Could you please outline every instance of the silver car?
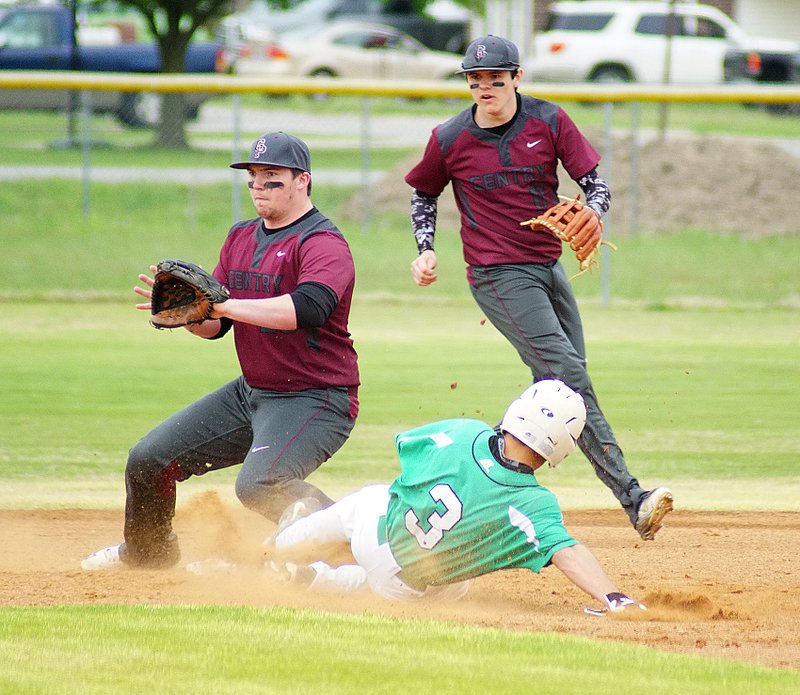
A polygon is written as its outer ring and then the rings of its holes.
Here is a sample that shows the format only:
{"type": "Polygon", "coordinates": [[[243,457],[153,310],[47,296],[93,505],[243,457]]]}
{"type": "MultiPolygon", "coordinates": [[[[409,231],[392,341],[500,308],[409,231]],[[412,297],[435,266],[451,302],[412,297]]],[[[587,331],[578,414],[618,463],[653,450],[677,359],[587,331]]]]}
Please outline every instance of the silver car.
{"type": "Polygon", "coordinates": [[[452,78],[460,67],[462,56],[458,54],[431,50],[410,36],[387,25],[357,21],[341,21],[326,25],[310,25],[281,34],[275,42],[261,50],[239,58],[236,70],[237,74],[253,77],[262,76],[307,77],[305,76],[400,80],[422,79],[431,80],[452,78]]]}

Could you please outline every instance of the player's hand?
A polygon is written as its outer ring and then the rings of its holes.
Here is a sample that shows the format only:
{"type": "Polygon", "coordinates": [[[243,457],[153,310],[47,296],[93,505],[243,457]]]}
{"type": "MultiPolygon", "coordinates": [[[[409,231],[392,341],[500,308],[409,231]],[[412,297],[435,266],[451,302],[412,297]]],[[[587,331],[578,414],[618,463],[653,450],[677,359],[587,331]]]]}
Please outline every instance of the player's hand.
{"type": "Polygon", "coordinates": [[[411,264],[411,273],[415,283],[419,286],[427,286],[435,282],[438,278],[436,271],[437,265],[436,253],[432,250],[424,250],[411,264]]]}
{"type": "Polygon", "coordinates": [[[564,230],[565,237],[569,239],[569,246],[576,254],[579,261],[585,258],[600,244],[602,233],[602,224],[599,216],[593,209],[584,205],[581,209],[577,211],[564,230]]]}
{"type": "Polygon", "coordinates": [[[618,592],[614,592],[605,595],[604,598],[607,607],[600,609],[587,607],[583,609],[588,615],[601,616],[609,612],[615,613],[624,611],[629,607],[634,610],[646,610],[646,606],[637,602],[626,595],[618,592]]]}
{"type": "MultiPolygon", "coordinates": [[[[139,280],[147,287],[143,288],[138,286],[133,287],[135,293],[147,299],[147,303],[142,303],[136,304],[136,308],[140,310],[151,310],[151,298],[152,294],[151,289],[154,283],[153,278],[145,274],[139,274],[139,280]]],[[[149,267],[154,276],[158,268],[154,264],[149,267]]]]}

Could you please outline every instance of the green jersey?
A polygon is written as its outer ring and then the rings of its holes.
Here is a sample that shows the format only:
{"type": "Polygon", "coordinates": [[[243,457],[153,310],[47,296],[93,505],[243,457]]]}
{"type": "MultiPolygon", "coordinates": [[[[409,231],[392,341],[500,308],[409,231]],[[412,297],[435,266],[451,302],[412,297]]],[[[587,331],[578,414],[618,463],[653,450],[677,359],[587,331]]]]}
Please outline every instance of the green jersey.
{"type": "Polygon", "coordinates": [[[469,419],[450,419],[398,434],[395,439],[402,472],[390,487],[390,500],[386,516],[386,537],[405,578],[418,585],[433,586],[457,582],[505,568],[527,568],[539,573],[557,550],[578,543],[566,531],[558,502],[550,491],[540,486],[535,476],[505,468],[492,453],[489,442],[496,433],[485,423],[469,419]]]}

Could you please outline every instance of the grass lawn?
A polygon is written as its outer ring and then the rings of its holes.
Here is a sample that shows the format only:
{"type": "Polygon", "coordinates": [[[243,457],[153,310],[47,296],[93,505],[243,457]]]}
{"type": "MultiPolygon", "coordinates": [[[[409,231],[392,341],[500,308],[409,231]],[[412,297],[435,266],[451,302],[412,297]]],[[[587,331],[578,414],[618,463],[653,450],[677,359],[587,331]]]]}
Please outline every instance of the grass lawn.
{"type": "MultiPolygon", "coordinates": [[[[161,256],[182,256],[212,266],[229,220],[229,187],[93,186],[93,212],[88,221],[81,216],[79,182],[59,184],[33,199],[38,183],[10,181],[0,187],[5,270],[0,285],[5,324],[0,336],[0,507],[122,507],[122,475],[127,450],[138,437],[175,410],[239,373],[231,344],[199,341],[183,332],[154,331],[133,307],[136,275],[161,256]]],[[[109,606],[0,608],[0,693],[208,692],[213,693],[492,692],[581,693],[796,693],[800,688],[798,673],[552,634],[516,633],[423,621],[291,610],[192,606],[109,606]]],[[[591,372],[603,406],[635,472],[645,484],[668,481],[686,509],[799,509],[800,375],[796,236],[763,241],[713,237],[695,229],[626,241],[612,261],[611,302],[600,301],[600,275],[575,280],[583,312],[591,372]]],[[[376,215],[374,227],[363,234],[352,220],[344,220],[359,273],[351,329],[360,354],[362,414],[349,442],[312,480],[335,497],[370,480],[388,480],[398,472],[391,439],[398,430],[438,418],[463,415],[493,422],[530,378],[511,348],[479,315],[466,287],[456,238],[441,238],[442,280],[426,291],[412,286],[406,269],[414,251],[405,219],[376,215]]],[[[616,504],[579,454],[542,476],[567,508],[616,504]]],[[[333,217],[348,191],[319,187],[314,201],[333,217]]],[[[233,470],[202,480],[231,494],[233,470]]],[[[199,489],[194,480],[178,486],[182,496],[199,489]]]]}

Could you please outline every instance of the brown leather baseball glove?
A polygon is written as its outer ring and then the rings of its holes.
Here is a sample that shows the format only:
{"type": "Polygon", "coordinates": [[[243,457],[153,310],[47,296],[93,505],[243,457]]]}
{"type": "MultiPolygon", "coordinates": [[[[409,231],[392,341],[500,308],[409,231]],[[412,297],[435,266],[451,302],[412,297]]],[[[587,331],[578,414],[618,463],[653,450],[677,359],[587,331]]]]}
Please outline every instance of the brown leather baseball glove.
{"type": "Polygon", "coordinates": [[[174,328],[192,324],[200,323],[209,318],[215,304],[225,302],[230,296],[229,290],[201,267],[190,262],[174,259],[165,259],[158,264],[152,288],[151,303],[151,324],[157,328],[174,328]]]}
{"type": "Polygon", "coordinates": [[[570,247],[574,251],[581,271],[571,277],[570,280],[599,265],[598,251],[601,245],[606,245],[616,250],[616,245],[602,239],[603,224],[597,214],[580,200],[580,192],[574,199],[560,196],[560,202],[550,208],[541,215],[520,223],[535,229],[547,230],[570,247]]]}

